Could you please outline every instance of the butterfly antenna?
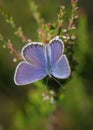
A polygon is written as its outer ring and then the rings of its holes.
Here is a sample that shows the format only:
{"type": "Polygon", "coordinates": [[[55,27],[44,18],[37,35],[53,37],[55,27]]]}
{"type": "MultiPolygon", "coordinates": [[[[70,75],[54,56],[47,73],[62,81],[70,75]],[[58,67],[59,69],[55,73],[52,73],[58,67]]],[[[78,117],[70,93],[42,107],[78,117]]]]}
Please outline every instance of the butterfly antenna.
{"type": "Polygon", "coordinates": [[[47,77],[45,87],[45,91],[49,80],[49,77],[47,77]]]}
{"type": "Polygon", "coordinates": [[[59,84],[60,88],[62,85],[56,78],[52,76],[52,78],[59,84]]]}

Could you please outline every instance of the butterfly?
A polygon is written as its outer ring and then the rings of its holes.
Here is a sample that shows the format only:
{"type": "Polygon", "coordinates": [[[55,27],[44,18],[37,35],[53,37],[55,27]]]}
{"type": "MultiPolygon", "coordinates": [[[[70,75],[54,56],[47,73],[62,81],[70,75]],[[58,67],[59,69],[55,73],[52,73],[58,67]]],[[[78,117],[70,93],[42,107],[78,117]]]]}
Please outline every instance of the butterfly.
{"type": "Polygon", "coordinates": [[[29,43],[23,47],[21,53],[24,60],[17,65],[14,76],[14,81],[16,85],[26,85],[37,81],[42,79],[48,75],[49,77],[53,77],[61,79],[65,79],[69,77],[71,72],[70,66],[67,58],[65,54],[64,53],[64,45],[63,41],[58,37],[60,36],[56,36],[56,37],[52,39],[49,43],[50,44],[45,44],[38,42],[33,42],[29,43]]]}

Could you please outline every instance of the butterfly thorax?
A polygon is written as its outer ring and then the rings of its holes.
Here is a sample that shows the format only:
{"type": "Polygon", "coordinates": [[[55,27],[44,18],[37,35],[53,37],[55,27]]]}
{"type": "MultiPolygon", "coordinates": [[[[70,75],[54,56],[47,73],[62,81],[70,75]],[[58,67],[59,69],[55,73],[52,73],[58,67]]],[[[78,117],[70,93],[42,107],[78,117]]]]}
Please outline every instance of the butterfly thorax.
{"type": "Polygon", "coordinates": [[[45,55],[46,59],[46,70],[49,77],[51,77],[51,66],[50,57],[50,53],[48,45],[47,45],[45,49],[45,53],[46,57],[45,55]]]}

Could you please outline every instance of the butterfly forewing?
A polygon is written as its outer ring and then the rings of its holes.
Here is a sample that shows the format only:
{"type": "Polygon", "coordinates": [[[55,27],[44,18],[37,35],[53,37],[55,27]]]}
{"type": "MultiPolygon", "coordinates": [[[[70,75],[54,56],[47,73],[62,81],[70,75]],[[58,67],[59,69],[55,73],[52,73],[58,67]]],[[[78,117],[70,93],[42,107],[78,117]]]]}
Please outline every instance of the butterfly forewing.
{"type": "Polygon", "coordinates": [[[45,71],[41,68],[30,64],[26,62],[21,62],[17,67],[15,72],[14,79],[15,83],[18,85],[24,85],[32,83],[39,80],[43,78],[47,75],[45,71]]]}
{"type": "Polygon", "coordinates": [[[70,75],[71,70],[70,69],[69,63],[67,59],[66,55],[62,55],[58,62],[55,64],[51,70],[51,74],[55,77],[57,78],[64,79],[68,78],[70,75]]]}

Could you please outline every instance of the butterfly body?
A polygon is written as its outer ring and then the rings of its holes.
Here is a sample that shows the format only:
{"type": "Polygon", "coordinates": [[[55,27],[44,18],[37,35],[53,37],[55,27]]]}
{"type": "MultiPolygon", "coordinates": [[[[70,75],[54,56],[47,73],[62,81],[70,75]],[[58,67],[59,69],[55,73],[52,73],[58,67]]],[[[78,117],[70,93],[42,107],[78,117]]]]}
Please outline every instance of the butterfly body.
{"type": "Polygon", "coordinates": [[[62,79],[68,78],[70,75],[70,67],[67,58],[65,54],[63,54],[64,50],[64,45],[62,40],[58,37],[58,36],[54,38],[47,44],[43,45],[42,43],[35,42],[29,43],[25,46],[22,49],[22,55],[24,59],[24,61],[19,63],[17,67],[16,68],[15,74],[14,76],[14,80],[17,85],[25,85],[31,83],[32,83],[41,79],[47,76],[48,75],[50,77],[54,76],[54,77],[62,79]]]}

